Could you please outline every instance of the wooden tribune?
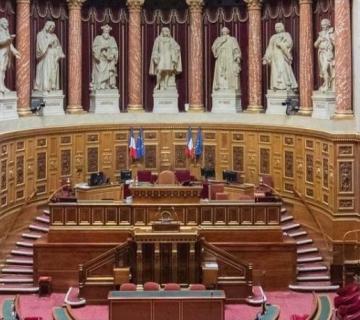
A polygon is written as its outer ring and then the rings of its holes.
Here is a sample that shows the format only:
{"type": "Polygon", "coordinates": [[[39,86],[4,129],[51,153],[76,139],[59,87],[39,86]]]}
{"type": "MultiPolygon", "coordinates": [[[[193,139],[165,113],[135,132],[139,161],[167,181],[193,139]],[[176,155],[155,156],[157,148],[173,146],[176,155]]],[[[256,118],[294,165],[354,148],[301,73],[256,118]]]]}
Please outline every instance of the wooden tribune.
{"type": "Polygon", "coordinates": [[[206,290],[204,291],[133,291],[135,292],[116,291],[110,292],[108,297],[109,303],[109,320],[115,320],[119,319],[126,320],[160,320],[164,319],[181,320],[224,320],[224,311],[225,295],[223,291],[219,290],[206,290]]]}
{"type": "Polygon", "coordinates": [[[75,189],[76,195],[77,200],[113,200],[118,201],[123,199],[123,189],[122,185],[118,184],[105,184],[98,186],[88,186],[78,187],[75,189]]]}

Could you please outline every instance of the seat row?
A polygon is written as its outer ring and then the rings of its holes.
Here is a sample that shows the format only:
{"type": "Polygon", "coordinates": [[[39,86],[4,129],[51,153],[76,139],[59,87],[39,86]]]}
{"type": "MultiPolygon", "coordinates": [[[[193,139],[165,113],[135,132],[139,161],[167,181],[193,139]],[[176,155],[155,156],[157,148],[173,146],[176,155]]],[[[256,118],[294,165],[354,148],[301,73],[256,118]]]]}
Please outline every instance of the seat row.
{"type": "MultiPolygon", "coordinates": [[[[146,282],[143,286],[143,290],[146,291],[159,291],[161,288],[160,284],[159,284],[155,282],[146,282]]],[[[181,290],[181,286],[177,283],[168,283],[164,285],[163,289],[166,291],[177,291],[181,290]]],[[[120,287],[120,291],[136,291],[137,289],[137,285],[132,283],[123,283],[120,287]]],[[[190,290],[206,290],[206,287],[202,284],[190,284],[189,289],[190,290]]]]}

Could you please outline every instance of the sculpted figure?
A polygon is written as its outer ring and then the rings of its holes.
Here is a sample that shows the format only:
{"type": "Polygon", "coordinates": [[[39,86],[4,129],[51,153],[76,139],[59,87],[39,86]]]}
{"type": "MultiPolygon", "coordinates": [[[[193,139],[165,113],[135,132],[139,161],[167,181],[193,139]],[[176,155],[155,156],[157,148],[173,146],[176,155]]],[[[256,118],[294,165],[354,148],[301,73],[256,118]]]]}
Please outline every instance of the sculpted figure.
{"type": "Polygon", "coordinates": [[[118,47],[114,37],[110,36],[110,32],[112,29],[109,25],[105,25],[101,27],[103,33],[95,38],[92,47],[93,64],[92,73],[92,81],[90,84],[90,90],[117,89],[116,83],[117,71],[116,67],[118,60],[118,47]]]}
{"type": "Polygon", "coordinates": [[[330,20],[324,18],[321,22],[321,30],[317,39],[314,44],[315,47],[318,48],[318,57],[320,77],[322,78],[324,82],[319,89],[323,92],[334,91],[335,68],[334,51],[334,44],[335,40],[334,29],[331,27],[330,20]]]}
{"type": "Polygon", "coordinates": [[[213,44],[212,51],[216,60],[214,73],[213,88],[214,91],[224,89],[229,89],[240,90],[239,79],[241,68],[241,51],[238,42],[235,37],[230,36],[230,32],[228,28],[224,27],[221,31],[221,36],[218,37],[213,44]]]}
{"type": "Polygon", "coordinates": [[[165,27],[161,29],[160,35],[156,38],[154,44],[151,57],[149,75],[155,75],[157,80],[155,90],[165,90],[171,87],[175,87],[175,75],[182,72],[181,53],[179,44],[172,38],[170,32],[169,28],[165,27]]]}
{"type": "Polygon", "coordinates": [[[20,53],[14,48],[13,41],[16,35],[10,35],[8,27],[9,25],[7,18],[1,18],[0,21],[0,92],[5,93],[10,91],[5,85],[5,78],[6,70],[10,67],[11,63],[11,56],[14,55],[18,60],[20,57],[20,53]]]}
{"type": "Polygon", "coordinates": [[[270,90],[282,90],[293,91],[298,88],[298,85],[293,72],[292,67],[292,61],[293,59],[292,54],[293,42],[290,34],[286,32],[283,23],[276,23],[275,28],[276,33],[271,37],[263,59],[263,65],[270,65],[271,71],[270,90]]]}
{"type": "Polygon", "coordinates": [[[36,51],[36,57],[38,61],[36,69],[36,78],[34,88],[34,90],[41,91],[47,91],[47,92],[60,89],[59,80],[59,60],[65,58],[60,42],[58,38],[54,33],[55,27],[55,23],[52,21],[47,21],[44,26],[42,30],[37,34],[36,51]]]}

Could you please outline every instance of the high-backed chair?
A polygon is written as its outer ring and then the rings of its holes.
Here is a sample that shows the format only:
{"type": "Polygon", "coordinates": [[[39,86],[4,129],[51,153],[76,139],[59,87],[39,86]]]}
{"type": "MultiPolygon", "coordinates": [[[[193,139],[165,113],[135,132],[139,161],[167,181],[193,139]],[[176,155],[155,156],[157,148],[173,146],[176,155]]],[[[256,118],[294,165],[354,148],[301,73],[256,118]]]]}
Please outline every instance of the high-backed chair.
{"type": "Polygon", "coordinates": [[[190,170],[176,170],[175,173],[177,180],[180,184],[185,183],[183,182],[191,181],[192,179],[190,172],[190,170]]]}
{"type": "Polygon", "coordinates": [[[163,171],[159,174],[157,182],[159,184],[177,184],[177,180],[176,176],[174,172],[169,170],[164,170],[166,171],[163,171]]]}
{"type": "Polygon", "coordinates": [[[139,182],[147,182],[152,183],[152,172],[149,170],[139,170],[137,173],[137,178],[139,182]]]}

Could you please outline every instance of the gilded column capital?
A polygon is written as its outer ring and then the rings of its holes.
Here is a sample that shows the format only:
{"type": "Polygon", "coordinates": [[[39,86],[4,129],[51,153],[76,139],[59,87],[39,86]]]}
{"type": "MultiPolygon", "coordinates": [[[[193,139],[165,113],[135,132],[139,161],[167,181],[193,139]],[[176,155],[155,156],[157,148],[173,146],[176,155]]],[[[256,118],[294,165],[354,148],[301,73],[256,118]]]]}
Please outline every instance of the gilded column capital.
{"type": "Polygon", "coordinates": [[[248,10],[260,10],[262,6],[263,0],[245,0],[243,1],[247,4],[248,10]]]}
{"type": "Polygon", "coordinates": [[[313,0],[299,0],[299,5],[310,4],[314,3],[313,2],[313,0]]]}
{"type": "Polygon", "coordinates": [[[131,10],[141,10],[141,9],[143,5],[145,0],[127,0],[127,5],[130,11],[131,10]]]}
{"type": "Polygon", "coordinates": [[[202,11],[202,9],[204,5],[204,1],[202,0],[186,0],[186,2],[189,7],[191,11],[202,11]]]}
{"type": "Polygon", "coordinates": [[[80,9],[82,5],[86,0],[67,0],[69,10],[70,9],[80,9]]]}
{"type": "Polygon", "coordinates": [[[30,0],[16,0],[16,3],[19,4],[23,3],[26,4],[30,4],[30,0]]]}

